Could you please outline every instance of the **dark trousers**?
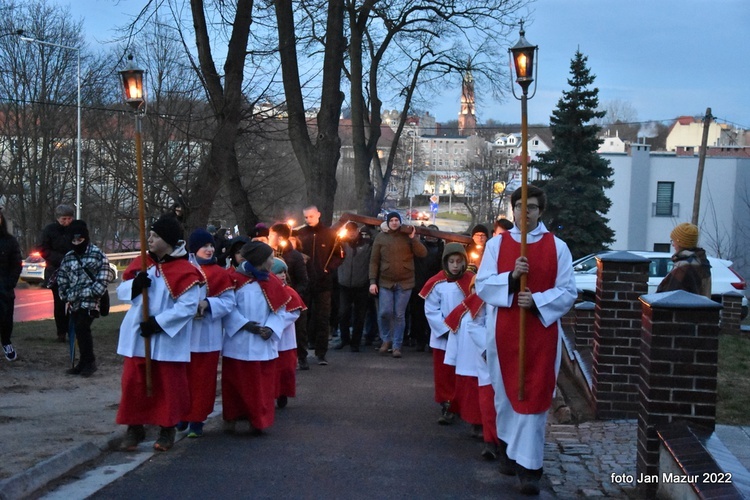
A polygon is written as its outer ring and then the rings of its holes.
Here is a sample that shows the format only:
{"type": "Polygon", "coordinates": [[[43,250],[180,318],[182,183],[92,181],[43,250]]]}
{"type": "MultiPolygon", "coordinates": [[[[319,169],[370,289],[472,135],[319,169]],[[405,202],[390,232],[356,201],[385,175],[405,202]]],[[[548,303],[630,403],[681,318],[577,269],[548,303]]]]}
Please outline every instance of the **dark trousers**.
{"type": "Polygon", "coordinates": [[[342,344],[351,344],[355,346],[360,346],[370,294],[367,285],[352,288],[339,285],[339,326],[342,344]],[[350,325],[353,329],[350,336],[350,325]]]}
{"type": "Polygon", "coordinates": [[[307,349],[308,341],[307,327],[308,325],[308,310],[303,310],[295,323],[295,332],[296,336],[298,360],[306,360],[308,353],[307,349]]]}
{"type": "Polygon", "coordinates": [[[422,348],[426,346],[428,339],[428,323],[425,314],[425,301],[418,295],[418,291],[413,289],[409,304],[410,314],[410,336],[418,348],[422,348]]]}
{"type": "Polygon", "coordinates": [[[95,361],[92,333],[91,332],[91,325],[94,319],[90,314],[90,311],[85,309],[78,309],[72,313],[72,320],[74,324],[76,338],[80,353],[80,359],[79,366],[84,367],[92,365],[95,361]]]}
{"type": "Polygon", "coordinates": [[[331,290],[322,291],[313,289],[310,294],[310,303],[308,306],[308,313],[309,317],[308,324],[308,338],[314,343],[315,355],[318,357],[325,356],[328,349],[331,307],[331,290]]]}
{"type": "Polygon", "coordinates": [[[14,295],[12,291],[9,293],[3,293],[0,297],[0,341],[3,346],[11,344],[11,336],[13,328],[14,300],[14,295]]]}
{"type": "Polygon", "coordinates": [[[55,325],[56,323],[57,336],[63,338],[66,336],[68,328],[68,318],[66,312],[66,304],[59,296],[59,289],[57,285],[53,285],[50,289],[53,295],[54,313],[55,325]]]}

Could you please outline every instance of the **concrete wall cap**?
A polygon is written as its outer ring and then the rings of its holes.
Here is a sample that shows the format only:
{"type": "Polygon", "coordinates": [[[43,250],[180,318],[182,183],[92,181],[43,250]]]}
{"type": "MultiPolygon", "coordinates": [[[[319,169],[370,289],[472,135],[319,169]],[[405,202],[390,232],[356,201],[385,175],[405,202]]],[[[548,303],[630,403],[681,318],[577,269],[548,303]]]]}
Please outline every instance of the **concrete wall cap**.
{"type": "Polygon", "coordinates": [[[574,308],[578,310],[594,310],[595,308],[595,303],[590,301],[582,301],[582,302],[575,304],[574,308]]]}
{"type": "Polygon", "coordinates": [[[715,309],[723,309],[722,305],[706,297],[681,290],[658,293],[648,294],[640,296],[640,302],[653,308],[666,309],[702,309],[706,310],[715,309]]]}
{"type": "Polygon", "coordinates": [[[620,262],[635,263],[650,262],[650,259],[638,255],[630,252],[624,251],[615,251],[608,253],[597,256],[597,259],[604,262],[620,262]]]}

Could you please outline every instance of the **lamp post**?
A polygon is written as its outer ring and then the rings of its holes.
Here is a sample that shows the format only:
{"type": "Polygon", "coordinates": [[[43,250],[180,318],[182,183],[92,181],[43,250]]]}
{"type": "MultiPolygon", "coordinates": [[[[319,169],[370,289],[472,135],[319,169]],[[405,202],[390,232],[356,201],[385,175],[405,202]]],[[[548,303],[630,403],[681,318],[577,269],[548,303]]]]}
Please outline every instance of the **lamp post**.
{"type": "Polygon", "coordinates": [[[77,57],[77,149],[76,172],[76,219],[81,219],[81,75],[80,52],[80,48],[44,41],[29,37],[23,36],[23,29],[16,32],[23,41],[31,43],[35,43],[64,49],[76,51],[77,57]]]}
{"type": "MultiPolygon", "coordinates": [[[[522,130],[522,157],[521,161],[522,169],[521,204],[521,241],[520,250],[521,256],[526,256],[527,236],[527,187],[528,165],[528,131],[527,100],[533,97],[536,91],[536,83],[531,96],[527,96],[530,84],[534,82],[535,70],[534,64],[538,50],[538,46],[531,45],[526,39],[522,20],[520,24],[520,37],[516,44],[509,49],[509,55],[512,59],[517,82],[523,91],[520,98],[516,95],[515,87],[511,85],[514,97],[521,100],[522,130]]],[[[525,309],[520,308],[519,331],[518,397],[519,401],[525,400],[526,347],[526,320],[525,309]]],[[[520,290],[526,290],[527,277],[524,273],[520,279],[520,290]]]]}
{"type": "Polygon", "coordinates": [[[412,185],[413,179],[414,161],[415,145],[416,139],[415,134],[410,134],[412,141],[412,149],[410,161],[409,160],[410,166],[409,189],[409,213],[411,218],[412,211],[413,197],[412,185]]]}
{"type": "MultiPolygon", "coordinates": [[[[136,69],[133,63],[133,55],[128,55],[128,68],[119,72],[121,76],[123,85],[125,102],[133,108],[135,117],[135,142],[139,215],[140,256],[141,272],[146,272],[148,268],[146,231],[145,226],[145,201],[143,175],[142,146],[142,139],[141,135],[142,127],[142,116],[145,111],[146,101],[143,86],[143,78],[144,70],[136,69]]],[[[144,338],[144,351],[146,375],[146,389],[148,397],[152,395],[151,352],[151,338],[144,338]]],[[[142,318],[144,322],[149,320],[150,313],[149,309],[148,288],[143,288],[142,293],[142,318]]]]}

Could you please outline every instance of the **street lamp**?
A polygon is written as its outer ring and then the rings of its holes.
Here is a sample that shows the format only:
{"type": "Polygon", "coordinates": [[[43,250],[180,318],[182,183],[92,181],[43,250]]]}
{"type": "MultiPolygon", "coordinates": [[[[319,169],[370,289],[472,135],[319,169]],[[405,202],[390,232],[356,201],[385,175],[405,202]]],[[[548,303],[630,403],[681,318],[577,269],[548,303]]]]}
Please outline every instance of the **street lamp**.
{"type": "Polygon", "coordinates": [[[76,51],[77,57],[77,149],[76,172],[76,219],[81,219],[81,75],[80,52],[80,48],[40,40],[24,36],[24,30],[19,30],[15,33],[18,34],[20,39],[26,42],[49,46],[76,51]]]}
{"type": "MultiPolygon", "coordinates": [[[[528,96],[529,85],[534,81],[536,56],[538,52],[538,46],[531,45],[526,39],[522,19],[520,25],[520,37],[516,44],[509,49],[509,56],[512,60],[516,76],[516,81],[522,89],[522,94],[520,98],[516,95],[515,87],[511,84],[514,97],[521,100],[522,128],[522,180],[520,224],[521,236],[520,255],[526,257],[527,235],[527,187],[528,165],[528,123],[527,100],[534,97],[536,90],[536,82],[532,94],[528,96]]],[[[525,357],[526,331],[526,321],[525,309],[520,308],[519,341],[519,362],[518,397],[519,401],[525,400],[525,385],[526,361],[525,357]]],[[[522,274],[520,280],[520,290],[526,290],[527,274],[522,274]]]]}
{"type": "MultiPolygon", "coordinates": [[[[133,108],[135,117],[135,142],[137,177],[137,187],[139,210],[140,259],[141,267],[141,272],[147,272],[148,267],[146,231],[145,225],[145,203],[142,152],[142,116],[145,112],[146,102],[143,84],[143,77],[144,71],[136,68],[133,62],[133,56],[129,54],[127,68],[119,72],[122,80],[125,102],[133,108]]],[[[147,337],[144,341],[146,377],[146,388],[147,396],[152,396],[151,351],[151,339],[147,337]]],[[[148,321],[150,316],[147,288],[143,288],[142,293],[142,317],[144,322],[148,321]]]]}

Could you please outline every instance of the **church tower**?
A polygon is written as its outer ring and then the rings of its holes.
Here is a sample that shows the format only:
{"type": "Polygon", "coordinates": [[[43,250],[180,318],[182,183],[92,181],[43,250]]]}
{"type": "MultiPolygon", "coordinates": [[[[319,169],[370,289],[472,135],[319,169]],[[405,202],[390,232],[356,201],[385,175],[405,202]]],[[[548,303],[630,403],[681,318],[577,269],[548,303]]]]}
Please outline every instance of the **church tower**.
{"type": "Polygon", "coordinates": [[[466,72],[464,76],[462,84],[461,107],[458,117],[458,127],[460,136],[473,135],[476,131],[475,99],[474,88],[474,82],[471,70],[471,60],[469,60],[466,72]]]}

